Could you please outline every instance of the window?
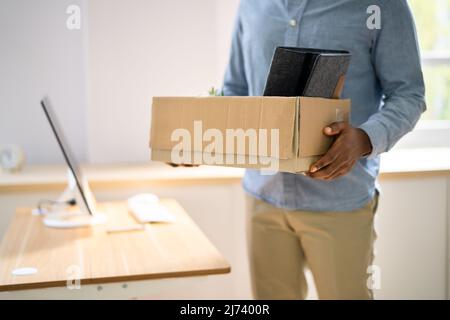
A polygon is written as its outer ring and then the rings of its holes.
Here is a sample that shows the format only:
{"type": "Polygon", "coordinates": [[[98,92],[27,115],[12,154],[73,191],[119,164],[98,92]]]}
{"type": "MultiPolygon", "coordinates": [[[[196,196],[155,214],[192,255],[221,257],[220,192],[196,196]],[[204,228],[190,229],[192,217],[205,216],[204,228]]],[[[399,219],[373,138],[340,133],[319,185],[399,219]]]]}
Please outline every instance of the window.
{"type": "Polygon", "coordinates": [[[410,0],[409,2],[415,18],[422,55],[424,76],[426,84],[426,98],[428,105],[428,111],[424,114],[423,119],[434,120],[450,120],[450,0],[410,0]]]}
{"type": "Polygon", "coordinates": [[[403,139],[400,145],[408,147],[450,147],[450,0],[410,0],[408,1],[414,16],[421,50],[423,71],[426,89],[426,93],[427,111],[423,114],[415,131],[403,139]]]}

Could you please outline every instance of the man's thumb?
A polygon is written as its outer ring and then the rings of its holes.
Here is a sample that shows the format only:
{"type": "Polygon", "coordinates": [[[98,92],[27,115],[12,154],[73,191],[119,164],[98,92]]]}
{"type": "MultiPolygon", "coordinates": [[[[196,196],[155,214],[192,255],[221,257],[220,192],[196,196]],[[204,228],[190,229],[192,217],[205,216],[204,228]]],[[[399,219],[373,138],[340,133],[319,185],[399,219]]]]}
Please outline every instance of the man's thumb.
{"type": "Polygon", "coordinates": [[[347,125],[347,123],[345,122],[334,122],[323,129],[324,134],[329,136],[333,136],[339,134],[347,125]]]}

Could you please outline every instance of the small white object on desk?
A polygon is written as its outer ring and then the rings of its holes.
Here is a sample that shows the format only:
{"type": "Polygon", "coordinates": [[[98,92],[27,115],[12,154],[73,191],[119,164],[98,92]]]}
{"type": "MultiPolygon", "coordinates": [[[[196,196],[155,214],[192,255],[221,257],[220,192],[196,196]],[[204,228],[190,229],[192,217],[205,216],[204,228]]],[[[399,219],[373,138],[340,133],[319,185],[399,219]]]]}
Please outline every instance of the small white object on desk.
{"type": "Polygon", "coordinates": [[[156,195],[149,193],[142,193],[134,196],[128,199],[128,207],[131,212],[138,222],[142,223],[155,222],[174,222],[175,218],[164,206],[160,204],[159,199],[156,195]]]}

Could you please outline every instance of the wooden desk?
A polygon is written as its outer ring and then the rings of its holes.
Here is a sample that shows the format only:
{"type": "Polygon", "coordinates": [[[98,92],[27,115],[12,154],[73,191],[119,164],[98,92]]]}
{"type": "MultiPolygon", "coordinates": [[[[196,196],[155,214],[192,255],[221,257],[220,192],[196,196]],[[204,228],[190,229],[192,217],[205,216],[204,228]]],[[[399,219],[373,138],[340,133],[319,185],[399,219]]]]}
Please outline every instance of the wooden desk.
{"type": "Polygon", "coordinates": [[[127,210],[126,203],[120,202],[99,204],[99,210],[108,215],[108,223],[96,227],[65,230],[48,228],[43,225],[40,216],[32,215],[29,208],[19,208],[0,245],[0,298],[53,298],[101,298],[134,297],[147,294],[145,290],[152,292],[156,284],[163,288],[164,282],[155,283],[156,279],[174,278],[229,273],[230,266],[175,200],[163,199],[162,203],[176,216],[176,223],[146,224],[145,230],[120,233],[106,233],[107,228],[120,226],[135,225],[136,222],[127,210]],[[39,270],[35,275],[23,276],[13,276],[11,271],[21,267],[34,267],[39,270]],[[81,290],[72,288],[78,283],[74,279],[81,283],[81,290]],[[58,289],[41,291],[44,288],[58,289]]]}

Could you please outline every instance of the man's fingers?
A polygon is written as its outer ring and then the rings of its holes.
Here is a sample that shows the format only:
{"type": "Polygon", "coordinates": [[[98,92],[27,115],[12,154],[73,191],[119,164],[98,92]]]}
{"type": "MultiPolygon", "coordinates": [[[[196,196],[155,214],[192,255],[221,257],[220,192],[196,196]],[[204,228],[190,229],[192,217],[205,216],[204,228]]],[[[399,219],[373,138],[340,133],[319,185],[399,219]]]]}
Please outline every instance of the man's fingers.
{"type": "Polygon", "coordinates": [[[310,172],[312,173],[316,172],[329,165],[337,158],[338,154],[336,149],[332,146],[324,156],[314,163],[313,164],[310,168],[310,172]]]}
{"type": "Polygon", "coordinates": [[[328,180],[328,179],[338,168],[338,164],[336,163],[331,163],[331,164],[320,170],[314,173],[312,173],[309,175],[311,178],[324,180],[328,180]]]}
{"type": "Polygon", "coordinates": [[[311,166],[310,171],[310,173],[314,173],[329,165],[334,161],[335,157],[334,155],[325,154],[324,156],[311,166]]]}
{"type": "Polygon", "coordinates": [[[338,157],[332,164],[321,170],[313,174],[307,174],[312,178],[323,180],[333,180],[347,174],[351,170],[354,165],[356,161],[346,160],[344,158],[338,157]]]}
{"type": "Polygon", "coordinates": [[[330,136],[334,136],[338,134],[348,126],[348,123],[346,122],[335,122],[333,123],[332,123],[323,129],[323,133],[326,135],[330,136]]]}
{"type": "Polygon", "coordinates": [[[322,169],[314,173],[310,174],[310,177],[318,179],[326,180],[330,180],[334,178],[335,175],[342,170],[347,166],[347,162],[344,160],[338,157],[336,160],[329,165],[322,169]]]}

